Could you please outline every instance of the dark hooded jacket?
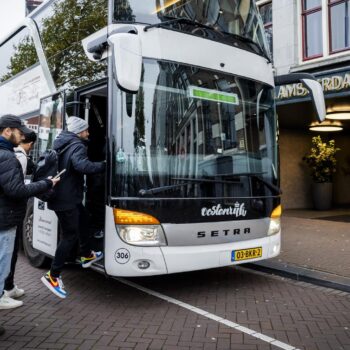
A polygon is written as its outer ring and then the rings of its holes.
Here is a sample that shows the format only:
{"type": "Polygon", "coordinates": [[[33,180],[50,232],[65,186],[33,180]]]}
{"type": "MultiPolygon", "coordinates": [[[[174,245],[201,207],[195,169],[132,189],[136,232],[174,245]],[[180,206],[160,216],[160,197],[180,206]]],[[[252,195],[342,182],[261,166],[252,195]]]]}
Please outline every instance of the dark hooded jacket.
{"type": "Polygon", "coordinates": [[[24,183],[24,178],[22,168],[20,163],[17,159],[14,152],[12,144],[4,138],[0,136],[0,230],[2,230],[14,227],[20,224],[24,217],[28,198],[47,191],[52,187],[52,181],[48,180],[44,180],[26,185],[24,183]]]}
{"type": "Polygon", "coordinates": [[[101,162],[90,162],[87,155],[87,144],[74,133],[67,131],[62,131],[54,142],[53,149],[59,152],[63,149],[66,148],[64,152],[59,157],[59,171],[66,169],[66,172],[61,176],[61,180],[55,187],[55,194],[52,200],[48,204],[49,209],[56,211],[63,211],[72,209],[76,207],[76,205],[82,203],[84,190],[84,174],[90,174],[103,173],[105,169],[105,163],[101,162]],[[71,145],[67,149],[67,145],[71,145]]]}

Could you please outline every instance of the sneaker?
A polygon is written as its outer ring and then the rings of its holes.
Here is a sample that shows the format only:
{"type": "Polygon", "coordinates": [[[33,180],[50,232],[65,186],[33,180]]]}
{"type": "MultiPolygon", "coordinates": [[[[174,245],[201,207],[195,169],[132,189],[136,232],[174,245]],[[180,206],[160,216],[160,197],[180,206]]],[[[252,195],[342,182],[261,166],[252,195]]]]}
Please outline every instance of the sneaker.
{"type": "Polygon", "coordinates": [[[102,259],[103,257],[103,253],[99,251],[97,252],[91,251],[91,252],[90,256],[86,257],[81,257],[81,264],[83,268],[87,268],[91,266],[93,263],[98,261],[102,259]]]}
{"type": "Polygon", "coordinates": [[[104,231],[102,230],[98,231],[93,234],[93,236],[95,239],[100,239],[104,237],[104,231]]]}
{"type": "Polygon", "coordinates": [[[11,298],[15,298],[15,299],[20,297],[24,295],[24,290],[19,288],[15,285],[13,289],[9,290],[4,290],[4,295],[5,295],[11,298]]]}
{"type": "Polygon", "coordinates": [[[46,287],[57,296],[64,299],[67,295],[67,292],[66,292],[61,278],[59,277],[56,278],[51,276],[50,271],[48,271],[41,279],[41,280],[46,287]]]}
{"type": "Polygon", "coordinates": [[[0,336],[4,334],[5,332],[5,328],[4,328],[0,326],[0,336]]]}
{"type": "Polygon", "coordinates": [[[10,309],[19,307],[23,305],[23,302],[21,301],[16,300],[9,297],[5,295],[3,295],[0,299],[0,309],[10,309]]]}

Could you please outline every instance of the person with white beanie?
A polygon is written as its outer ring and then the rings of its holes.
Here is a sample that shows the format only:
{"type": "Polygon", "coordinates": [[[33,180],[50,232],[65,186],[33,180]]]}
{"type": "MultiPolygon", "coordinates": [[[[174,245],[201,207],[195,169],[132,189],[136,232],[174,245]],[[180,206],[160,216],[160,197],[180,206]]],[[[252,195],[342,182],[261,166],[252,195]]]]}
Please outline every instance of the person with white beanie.
{"type": "Polygon", "coordinates": [[[92,174],[103,173],[105,170],[105,162],[92,162],[88,159],[87,152],[87,144],[89,133],[89,126],[86,121],[76,116],[68,117],[67,126],[67,131],[62,131],[58,136],[54,142],[53,149],[59,152],[64,149],[66,150],[59,156],[59,171],[66,169],[61,178],[60,184],[56,187],[54,198],[48,202],[48,208],[55,211],[61,227],[61,238],[58,244],[50,270],[40,280],[56,295],[61,298],[65,298],[67,294],[60,275],[65,263],[76,243],[79,239],[81,262],[83,268],[89,267],[95,262],[103,258],[103,252],[94,252],[90,247],[90,241],[88,225],[88,215],[84,206],[82,203],[84,191],[84,174],[92,174]]]}

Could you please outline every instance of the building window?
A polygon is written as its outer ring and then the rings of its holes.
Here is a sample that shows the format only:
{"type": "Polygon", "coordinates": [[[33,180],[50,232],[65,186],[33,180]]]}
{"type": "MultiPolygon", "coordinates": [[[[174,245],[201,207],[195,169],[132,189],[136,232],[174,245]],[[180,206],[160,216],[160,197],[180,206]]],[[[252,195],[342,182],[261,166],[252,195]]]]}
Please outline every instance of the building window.
{"type": "Polygon", "coordinates": [[[302,15],[303,37],[303,56],[304,60],[310,59],[318,57],[322,57],[323,53],[322,36],[322,0],[302,0],[302,15]]]}
{"type": "Polygon", "coordinates": [[[350,0],[328,0],[329,10],[329,26],[330,30],[329,41],[330,53],[334,53],[346,50],[350,48],[350,0]]]}
{"type": "Polygon", "coordinates": [[[272,2],[268,2],[260,5],[259,8],[260,14],[262,18],[265,30],[267,40],[271,55],[272,55],[273,51],[272,28],[273,30],[272,23],[272,2]]]}
{"type": "Polygon", "coordinates": [[[26,0],[26,15],[28,15],[30,13],[40,5],[44,1],[42,0],[26,0]]]}

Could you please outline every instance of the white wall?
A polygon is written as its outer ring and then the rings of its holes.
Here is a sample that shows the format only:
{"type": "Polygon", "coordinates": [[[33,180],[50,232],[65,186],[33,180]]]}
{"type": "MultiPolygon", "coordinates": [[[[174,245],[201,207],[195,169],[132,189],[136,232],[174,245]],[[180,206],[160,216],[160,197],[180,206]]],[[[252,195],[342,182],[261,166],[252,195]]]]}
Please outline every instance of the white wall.
{"type": "Polygon", "coordinates": [[[297,7],[296,0],[272,0],[273,14],[273,48],[274,66],[275,66],[277,75],[285,74],[289,72],[291,66],[294,66],[298,61],[298,39],[297,16],[297,7]]]}

